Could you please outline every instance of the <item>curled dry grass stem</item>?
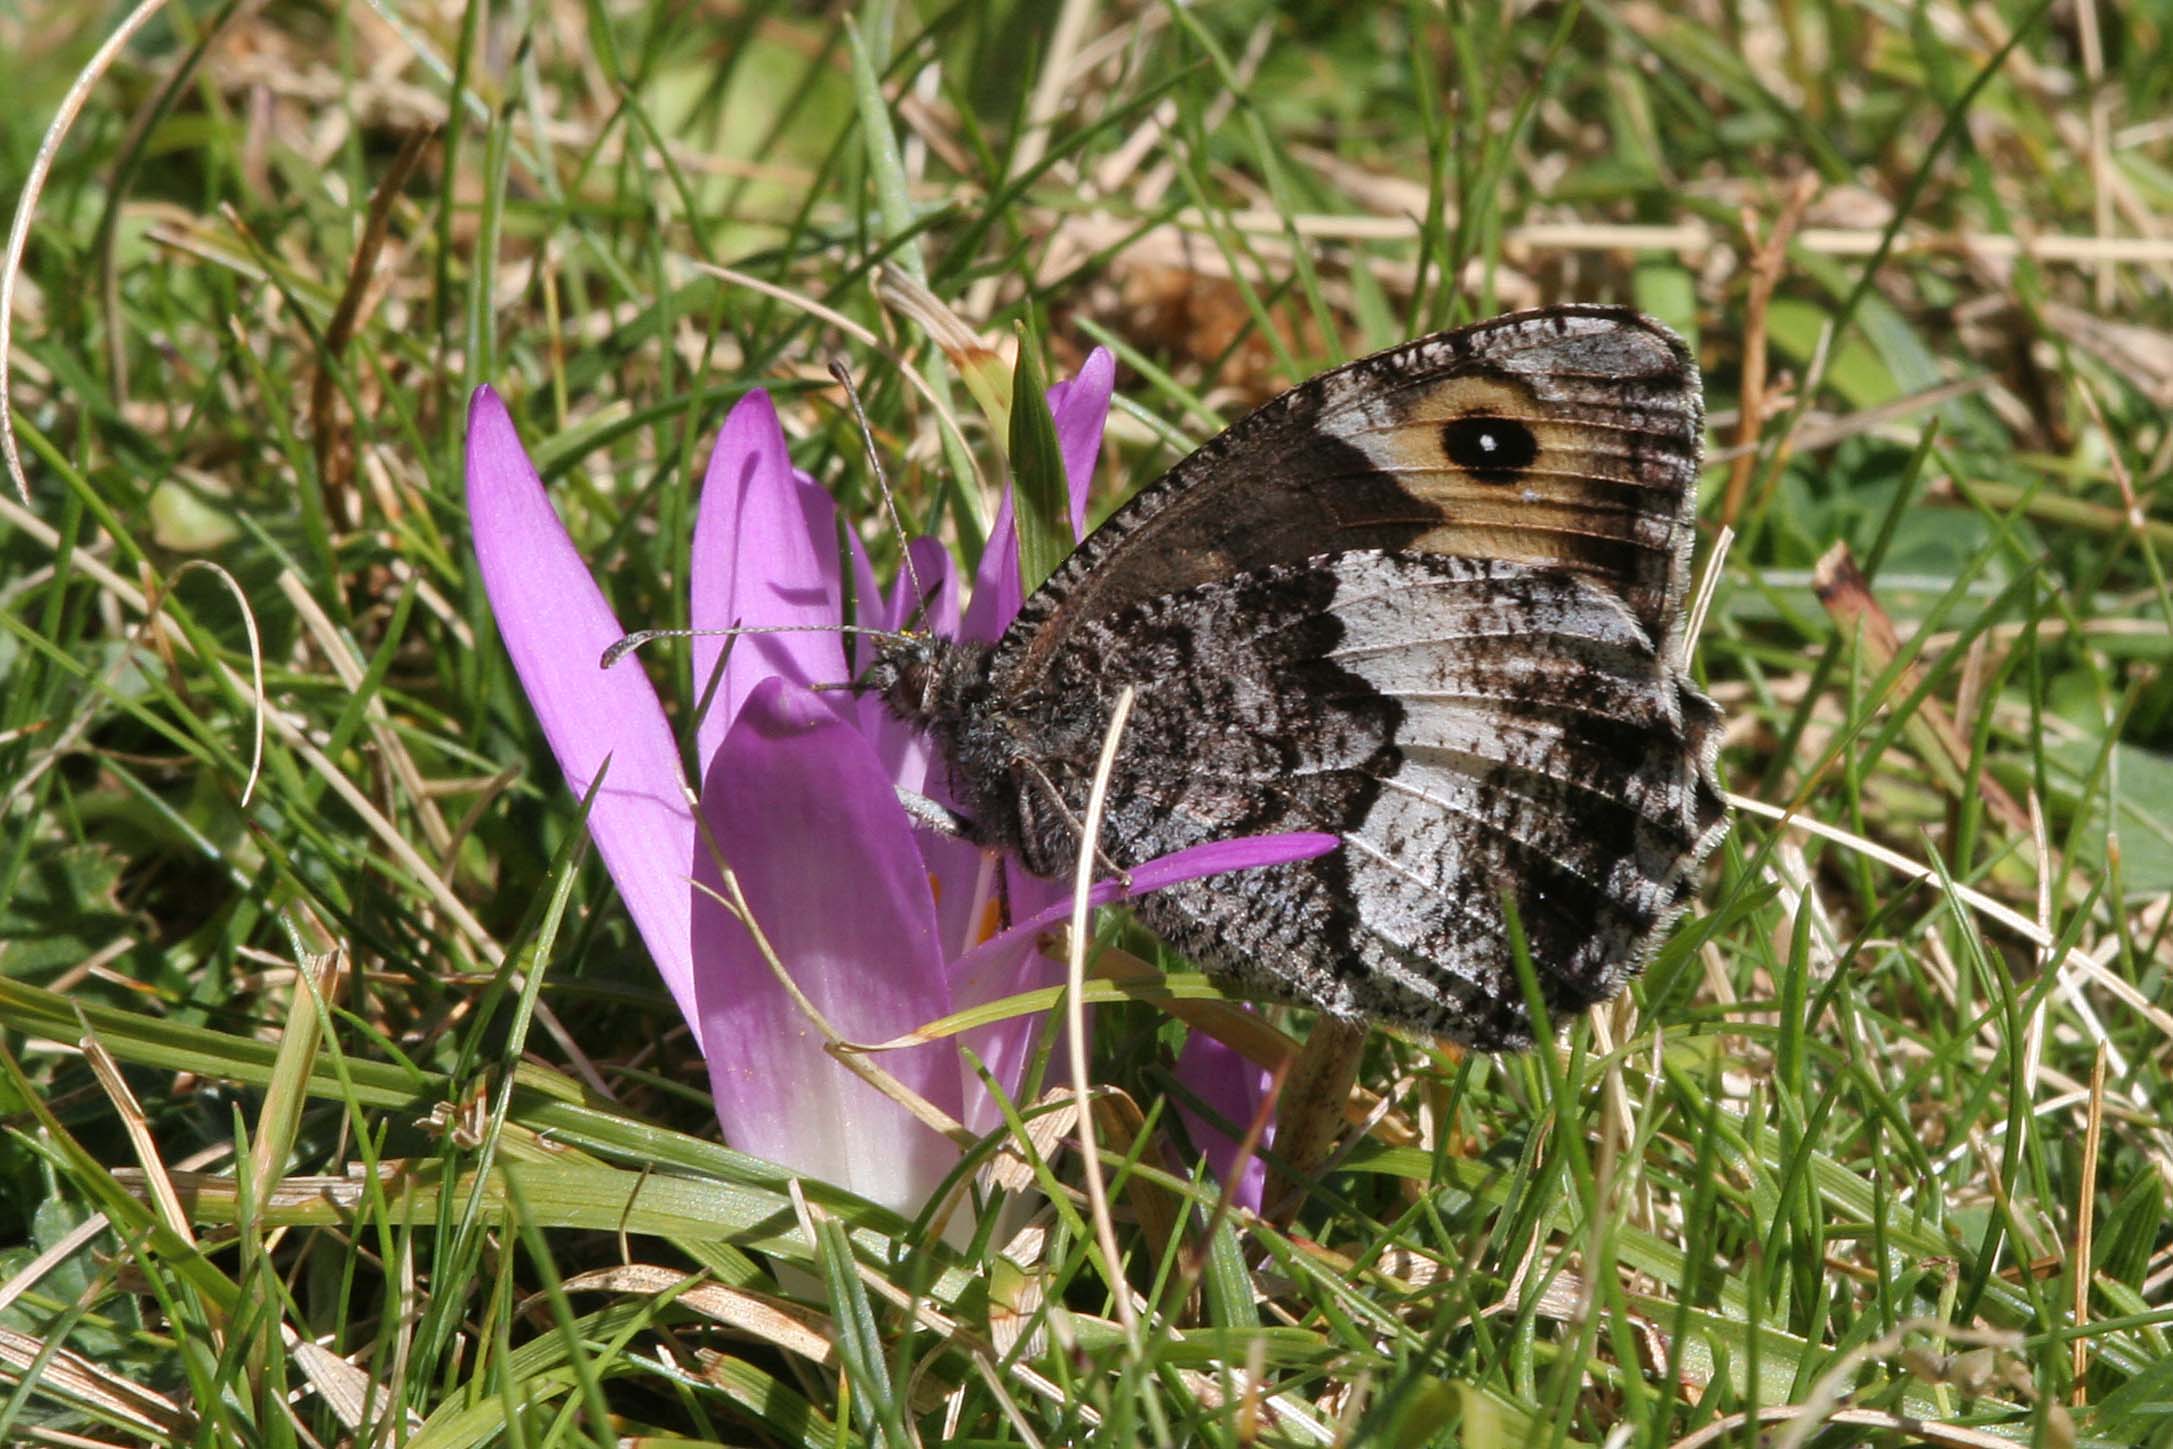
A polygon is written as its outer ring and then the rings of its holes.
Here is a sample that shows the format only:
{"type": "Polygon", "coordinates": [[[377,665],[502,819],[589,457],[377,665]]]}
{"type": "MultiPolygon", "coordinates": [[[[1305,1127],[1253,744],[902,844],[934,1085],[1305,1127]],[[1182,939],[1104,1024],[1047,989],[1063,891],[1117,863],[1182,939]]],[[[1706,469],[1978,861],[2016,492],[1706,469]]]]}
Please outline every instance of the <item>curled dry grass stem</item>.
{"type": "Polygon", "coordinates": [[[29,507],[31,496],[14,429],[11,360],[15,354],[14,316],[18,282],[38,200],[64,139],[89,100],[94,88],[136,35],[164,8],[165,0],[140,0],[76,74],[44,135],[21,186],[4,253],[0,258],[0,449],[22,505],[29,507]]]}
{"type": "Polygon", "coordinates": [[[1100,860],[1098,840],[1117,751],[1135,700],[1135,689],[1127,683],[1119,693],[1105,731],[1082,822],[1074,883],[1067,970],[1067,1006],[1065,1027],[1071,1084],[1076,1106],[1083,1176],[1086,1184],[1091,1219],[1116,1314],[1130,1340],[1140,1329],[1123,1273],[1123,1259],[1117,1245],[1094,1132],[1084,1003],[1082,995],[1089,938],[1090,894],[1100,860]]]}

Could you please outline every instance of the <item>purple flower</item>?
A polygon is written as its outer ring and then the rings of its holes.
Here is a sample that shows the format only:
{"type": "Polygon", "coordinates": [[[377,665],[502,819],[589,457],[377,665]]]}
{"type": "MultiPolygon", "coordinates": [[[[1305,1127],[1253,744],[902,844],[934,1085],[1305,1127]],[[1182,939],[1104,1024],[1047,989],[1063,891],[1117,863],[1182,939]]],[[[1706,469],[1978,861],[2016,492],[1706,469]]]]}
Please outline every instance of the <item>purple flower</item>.
{"type": "Polygon", "coordinates": [[[1255,1211],[1260,1207],[1267,1183],[1266,1164],[1260,1153],[1272,1145],[1276,1131],[1272,1122],[1265,1126],[1254,1153],[1248,1157],[1237,1180],[1228,1182],[1241,1143],[1217,1123],[1222,1122],[1242,1136],[1268,1095],[1274,1073],[1247,1058],[1235,1048],[1196,1029],[1189,1034],[1176,1065],[1177,1075],[1215,1115],[1210,1117],[1177,1100],[1176,1109],[1188,1136],[1204,1155],[1215,1179],[1227,1181],[1231,1202],[1255,1211]]]}
{"type": "MultiPolygon", "coordinates": [[[[697,731],[701,823],[686,800],[678,747],[646,674],[631,663],[599,672],[598,655],[623,633],[553,511],[498,396],[482,387],[470,403],[467,496],[486,592],[515,668],[571,788],[582,795],[610,761],[588,823],[599,852],[708,1063],[718,1118],[731,1145],[904,1211],[914,1212],[958,1159],[955,1146],[831,1058],[808,1006],[849,1042],[887,1041],[946,1014],[1062,979],[1035,947],[1039,933],[1063,916],[1069,892],[983,850],[914,827],[895,796],[898,786],[946,801],[945,765],[874,697],[813,687],[854,677],[841,622],[843,586],[834,503],[817,483],[792,469],[776,414],[765,393],[750,392],[727,417],[704,481],[689,563],[693,627],[809,625],[811,630],[695,640],[691,699],[721,670],[716,694],[697,731]],[[733,908],[720,858],[774,957],[806,1000],[796,1001],[733,908]],[[1007,900],[1019,925],[994,934],[995,902],[1007,900]]],[[[898,582],[882,590],[850,530],[845,531],[859,624],[993,640],[1017,611],[1022,590],[1008,497],[961,616],[957,575],[934,540],[914,540],[898,582]]],[[[1075,381],[1048,390],[1079,527],[1112,392],[1113,361],[1098,349],[1075,381]]],[[[1001,1119],[950,1042],[882,1054],[877,1064],[950,1117],[984,1133],[1001,1119]]],[[[1133,890],[1324,853],[1334,837],[1305,835],[1212,844],[1133,871],[1133,890]]],[[[1009,1090],[1016,1089],[1039,1024],[1023,1017],[976,1030],[962,1039],[1009,1090]]]]}

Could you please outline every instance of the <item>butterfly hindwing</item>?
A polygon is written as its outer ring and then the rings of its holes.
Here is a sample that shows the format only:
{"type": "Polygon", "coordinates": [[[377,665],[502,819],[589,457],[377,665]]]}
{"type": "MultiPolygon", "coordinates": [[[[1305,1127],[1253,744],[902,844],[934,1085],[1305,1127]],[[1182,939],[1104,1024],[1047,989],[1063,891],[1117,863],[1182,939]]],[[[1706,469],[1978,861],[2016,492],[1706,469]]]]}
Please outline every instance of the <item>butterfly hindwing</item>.
{"type": "MultiPolygon", "coordinates": [[[[1101,720],[1126,681],[1151,696],[1120,743],[1103,847],[1125,866],[1211,839],[1284,830],[1330,830],[1344,843],[1327,857],[1180,886],[1144,900],[1140,915],[1179,948],[1255,992],[1494,1047],[1523,1041],[1530,1031],[1510,958],[1503,899],[1513,902],[1552,1005],[1574,1008],[1611,994],[1679,904],[1683,872],[1709,845],[1722,814],[1709,772],[1717,721],[1709,703],[1663,664],[1624,605],[1573,574],[1505,562],[1360,550],[1202,584],[1083,625],[1050,661],[1046,697],[1018,701],[1041,718],[1058,698],[1095,704],[1077,717],[1101,720]]],[[[1024,793],[1055,789],[1076,812],[1094,763],[1084,730],[1073,748],[1050,752],[1024,793]]],[[[1065,815],[1025,806],[1041,826],[1022,846],[1030,867],[1055,871],[1077,850],[1065,815]]]]}

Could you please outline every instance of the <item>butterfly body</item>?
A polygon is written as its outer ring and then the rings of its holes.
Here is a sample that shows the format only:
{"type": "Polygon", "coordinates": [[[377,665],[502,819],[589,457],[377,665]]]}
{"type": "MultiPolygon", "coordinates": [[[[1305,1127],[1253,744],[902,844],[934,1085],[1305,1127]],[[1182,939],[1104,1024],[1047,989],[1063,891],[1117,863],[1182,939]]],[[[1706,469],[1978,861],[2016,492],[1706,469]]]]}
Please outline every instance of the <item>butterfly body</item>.
{"type": "Polygon", "coordinates": [[[1695,369],[1671,333],[1618,308],[1551,308],[1427,338],[1325,374],[1260,408],[1141,492],[1062,564],[993,647],[924,639],[885,647],[871,680],[895,711],[935,737],[976,837],[1052,877],[1077,861],[1080,820],[1116,697],[1129,683],[1137,701],[1116,755],[1099,849],[1121,868],[1211,840],[1298,830],[1336,833],[1342,846],[1316,859],[1199,880],[1144,898],[1137,912],[1159,935],[1245,991],[1491,1048],[1525,1043],[1531,1032],[1512,957],[1503,901],[1512,903],[1550,1006],[1572,1009],[1614,995],[1685,900],[1691,872],[1724,828],[1713,764],[1719,716],[1676,659],[1701,421],[1695,369]]]}

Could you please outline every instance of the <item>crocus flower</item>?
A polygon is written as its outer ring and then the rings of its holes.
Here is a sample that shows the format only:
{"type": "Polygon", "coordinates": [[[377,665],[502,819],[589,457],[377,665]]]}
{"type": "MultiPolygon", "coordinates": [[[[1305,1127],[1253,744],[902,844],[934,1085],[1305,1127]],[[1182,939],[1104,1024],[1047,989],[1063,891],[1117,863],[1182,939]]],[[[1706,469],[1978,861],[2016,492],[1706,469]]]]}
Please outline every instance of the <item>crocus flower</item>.
{"type": "MultiPolygon", "coordinates": [[[[560,524],[496,394],[482,387],[470,404],[467,496],[485,591],[517,672],[571,789],[583,796],[609,764],[588,822],[600,855],[705,1057],[725,1138],[734,1146],[910,1214],[957,1163],[957,1148],[828,1056],[810,1007],[847,1041],[886,1041],[951,1012],[1061,980],[1035,943],[1068,910],[1068,891],[968,844],[915,828],[896,798],[898,786],[941,801],[950,794],[942,761],[877,699],[834,687],[855,677],[841,622],[843,583],[834,504],[819,484],[792,469],[775,411],[765,393],[751,392],[728,415],[704,480],[690,558],[690,616],[694,628],[810,626],[805,630],[695,640],[691,699],[717,677],[716,695],[696,731],[701,821],[686,801],[678,747],[647,675],[632,664],[599,672],[598,655],[623,633],[560,524]],[[721,859],[762,940],[729,907],[721,859]],[[760,948],[765,942],[806,1002],[796,1001],[760,948]],[[1008,902],[1017,925],[994,934],[996,901],[1008,902]]],[[[953,565],[939,544],[916,539],[897,582],[882,590],[850,530],[845,530],[858,624],[994,639],[1018,608],[1021,589],[1007,497],[962,615],[953,565]]],[[[1077,380],[1048,391],[1079,525],[1112,389],[1113,362],[1098,350],[1077,380]]],[[[884,1053],[879,1064],[925,1100],[978,1133],[999,1125],[998,1111],[949,1042],[884,1053]]],[[[1131,871],[1135,893],[1214,873],[1324,854],[1334,837],[1308,834],[1212,843],[1131,871]]],[[[1023,1017],[963,1037],[1007,1091],[1016,1088],[1039,1024],[1023,1017]]]]}
{"type": "Polygon", "coordinates": [[[1262,1108],[1274,1075],[1219,1039],[1196,1030],[1189,1034],[1176,1064],[1176,1076],[1215,1114],[1211,1117],[1194,1109],[1179,1097],[1175,1107],[1191,1141],[1201,1149],[1213,1178],[1226,1182],[1231,1203],[1258,1211],[1265,1192],[1268,1171],[1260,1151],[1273,1145],[1275,1129],[1272,1121],[1265,1126],[1254,1154],[1243,1163],[1236,1181],[1230,1181],[1240,1143],[1230,1132],[1242,1134],[1262,1108]]]}

